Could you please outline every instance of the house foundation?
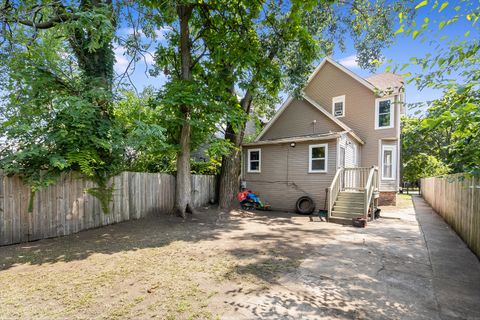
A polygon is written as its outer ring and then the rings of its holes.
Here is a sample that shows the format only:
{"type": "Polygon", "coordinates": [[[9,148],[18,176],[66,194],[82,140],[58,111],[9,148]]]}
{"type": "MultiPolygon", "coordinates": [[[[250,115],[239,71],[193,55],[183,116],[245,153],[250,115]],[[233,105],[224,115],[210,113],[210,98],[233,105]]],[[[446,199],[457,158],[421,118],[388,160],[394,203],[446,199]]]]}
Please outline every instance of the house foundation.
{"type": "Polygon", "coordinates": [[[397,192],[380,192],[379,194],[378,205],[381,206],[395,206],[396,204],[397,192]]]}

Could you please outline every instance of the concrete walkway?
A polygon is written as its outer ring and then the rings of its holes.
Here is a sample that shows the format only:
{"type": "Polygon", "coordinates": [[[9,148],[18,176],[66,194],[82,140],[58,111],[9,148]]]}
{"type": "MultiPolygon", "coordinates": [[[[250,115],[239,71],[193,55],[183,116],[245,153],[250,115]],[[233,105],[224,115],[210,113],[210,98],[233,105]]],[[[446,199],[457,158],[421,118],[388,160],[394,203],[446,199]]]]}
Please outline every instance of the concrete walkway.
{"type": "Polygon", "coordinates": [[[476,256],[472,253],[461,239],[427,203],[420,196],[414,196],[413,199],[417,218],[424,236],[433,273],[433,286],[435,295],[439,308],[439,314],[442,319],[480,319],[480,263],[476,256]]]}
{"type": "Polygon", "coordinates": [[[303,261],[295,270],[284,275],[265,290],[245,294],[239,291],[225,299],[225,303],[234,305],[236,309],[223,315],[222,319],[376,319],[436,319],[440,320],[455,319],[480,319],[480,264],[478,260],[458,237],[432,209],[418,196],[414,196],[414,208],[409,200],[404,206],[382,208],[382,218],[371,223],[364,229],[325,223],[308,223],[301,217],[291,219],[299,233],[295,234],[290,224],[276,225],[273,217],[282,214],[273,212],[268,230],[256,230],[257,235],[265,234],[276,239],[276,247],[304,242],[303,261]]]}

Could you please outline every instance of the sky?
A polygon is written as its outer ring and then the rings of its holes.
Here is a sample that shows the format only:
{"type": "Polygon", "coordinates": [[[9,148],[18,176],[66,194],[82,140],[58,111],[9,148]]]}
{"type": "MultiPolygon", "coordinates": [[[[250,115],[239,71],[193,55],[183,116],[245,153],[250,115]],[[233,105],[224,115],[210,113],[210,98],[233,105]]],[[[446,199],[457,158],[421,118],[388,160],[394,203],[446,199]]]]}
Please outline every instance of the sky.
{"type": "MultiPolygon", "coordinates": [[[[472,27],[470,23],[465,18],[445,27],[441,30],[438,30],[438,21],[442,21],[456,13],[455,8],[460,1],[452,1],[439,13],[439,8],[432,9],[430,4],[418,9],[416,18],[417,26],[421,25],[427,16],[430,20],[428,40],[423,42],[421,41],[422,35],[413,40],[411,36],[403,33],[397,35],[395,43],[383,51],[386,60],[391,59],[392,64],[402,65],[409,62],[409,59],[414,56],[418,57],[422,57],[428,53],[435,54],[435,48],[430,40],[435,39],[443,43],[456,37],[463,38],[470,40],[480,38],[478,26],[472,27]],[[464,35],[467,30],[471,31],[467,38],[464,35]],[[440,40],[440,36],[447,36],[445,40],[440,40]]],[[[134,83],[137,90],[141,92],[144,87],[150,85],[159,88],[166,82],[165,76],[153,77],[149,76],[148,71],[153,62],[153,47],[150,49],[151,55],[146,55],[144,61],[136,64],[136,69],[131,76],[132,83],[134,83]]],[[[360,68],[356,62],[356,56],[352,40],[348,37],[345,42],[346,46],[345,51],[335,50],[332,58],[340,63],[355,73],[363,77],[371,76],[371,73],[360,68]]],[[[407,83],[405,93],[407,103],[414,103],[430,101],[441,97],[442,92],[438,90],[428,89],[418,90],[414,84],[407,83]]],[[[115,49],[116,58],[117,62],[115,66],[116,73],[123,73],[129,62],[128,56],[125,56],[125,50],[120,46],[115,49]]],[[[413,74],[421,70],[410,64],[402,73],[410,72],[413,74]]],[[[159,42],[164,42],[164,35],[167,30],[156,30],[159,42]]],[[[133,32],[131,28],[122,28],[118,31],[120,35],[126,35],[133,32]]],[[[388,64],[386,61],[373,73],[379,73],[384,72],[388,64]]],[[[288,94],[282,93],[281,98],[286,99],[288,94]]],[[[395,30],[399,28],[398,19],[397,19],[395,30]]]]}

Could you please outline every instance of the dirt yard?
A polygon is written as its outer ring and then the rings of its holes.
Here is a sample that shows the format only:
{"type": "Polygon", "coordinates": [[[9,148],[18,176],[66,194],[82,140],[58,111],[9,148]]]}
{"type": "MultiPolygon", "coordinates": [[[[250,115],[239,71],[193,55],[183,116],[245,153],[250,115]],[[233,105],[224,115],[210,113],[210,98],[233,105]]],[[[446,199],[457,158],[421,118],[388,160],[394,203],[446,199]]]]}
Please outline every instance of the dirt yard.
{"type": "Polygon", "coordinates": [[[428,255],[414,215],[410,198],[402,197],[398,207],[386,210],[385,215],[392,214],[368,225],[366,230],[322,222],[315,218],[286,213],[270,212],[245,213],[233,210],[229,215],[207,208],[183,223],[179,218],[163,216],[118,224],[65,237],[0,248],[0,318],[73,319],[144,319],[149,318],[172,319],[253,319],[257,318],[290,319],[304,317],[313,318],[378,319],[393,318],[432,319],[436,308],[430,281],[428,255]]]}

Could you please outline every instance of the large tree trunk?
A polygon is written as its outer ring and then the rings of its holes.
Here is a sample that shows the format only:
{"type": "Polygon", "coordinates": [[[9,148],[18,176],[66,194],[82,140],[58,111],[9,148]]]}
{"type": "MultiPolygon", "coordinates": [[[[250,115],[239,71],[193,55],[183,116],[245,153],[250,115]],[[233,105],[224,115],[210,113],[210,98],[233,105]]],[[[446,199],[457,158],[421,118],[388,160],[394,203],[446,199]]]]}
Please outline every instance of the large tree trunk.
{"type": "MultiPolygon", "coordinates": [[[[220,175],[219,200],[219,207],[222,209],[230,209],[232,205],[232,202],[236,194],[239,190],[241,169],[241,146],[243,142],[244,133],[246,122],[243,122],[237,130],[234,130],[233,126],[229,123],[227,125],[225,138],[231,142],[234,147],[229,154],[222,157],[222,163],[220,175]]],[[[241,102],[242,108],[247,116],[250,112],[252,98],[251,94],[248,90],[241,102]]]]}
{"type": "MultiPolygon", "coordinates": [[[[187,211],[192,212],[193,208],[191,201],[191,183],[190,160],[190,110],[185,104],[180,107],[183,122],[181,127],[179,140],[180,150],[177,154],[177,167],[176,184],[175,207],[176,213],[185,219],[187,211]]],[[[189,22],[192,12],[192,5],[178,5],[177,12],[180,22],[180,44],[181,66],[181,76],[182,80],[191,81],[192,77],[191,67],[192,63],[189,33],[189,22]]]]}
{"type": "Polygon", "coordinates": [[[177,214],[185,218],[187,211],[192,212],[191,199],[191,178],[190,155],[190,127],[188,114],[184,114],[184,123],[181,130],[180,139],[180,150],[177,154],[177,159],[176,166],[177,170],[176,181],[176,186],[175,209],[177,214]]]}

